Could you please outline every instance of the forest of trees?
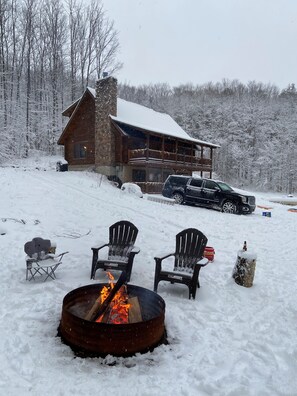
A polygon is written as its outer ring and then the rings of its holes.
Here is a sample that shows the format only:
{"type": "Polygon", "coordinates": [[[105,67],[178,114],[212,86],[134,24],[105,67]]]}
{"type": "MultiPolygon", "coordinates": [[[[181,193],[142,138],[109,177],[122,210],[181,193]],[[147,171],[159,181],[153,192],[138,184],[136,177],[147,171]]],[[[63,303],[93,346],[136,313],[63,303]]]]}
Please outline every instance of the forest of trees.
{"type": "Polygon", "coordinates": [[[297,179],[296,175],[297,165],[297,92],[294,84],[290,84],[287,88],[281,91],[276,86],[253,82],[245,85],[236,80],[232,81],[225,80],[219,83],[209,83],[197,86],[189,84],[172,88],[165,84],[138,87],[120,86],[119,96],[125,99],[139,103],[170,114],[189,134],[198,139],[215,143],[221,146],[216,152],[215,161],[215,172],[220,178],[237,186],[247,186],[259,189],[290,193],[297,191],[297,179]]]}
{"type": "MultiPolygon", "coordinates": [[[[118,36],[113,24],[104,13],[102,1],[94,0],[86,6],[84,0],[0,0],[0,164],[10,159],[24,157],[32,150],[40,150],[48,154],[55,154],[59,149],[56,143],[63,127],[62,110],[79,97],[88,85],[93,87],[104,71],[114,75],[122,66],[118,59],[119,45],[118,36]]],[[[218,176],[234,185],[290,193],[297,191],[297,178],[295,174],[297,166],[297,92],[293,83],[281,92],[276,86],[253,82],[244,85],[238,81],[225,80],[218,83],[209,83],[195,86],[191,84],[172,87],[166,84],[147,85],[135,87],[119,83],[119,96],[123,98],[169,114],[193,137],[221,145],[215,155],[215,171],[218,176]]]]}
{"type": "Polygon", "coordinates": [[[0,163],[15,156],[20,157],[27,156],[30,149],[43,150],[53,155],[57,149],[57,140],[62,130],[62,119],[61,112],[64,107],[81,95],[87,85],[93,84],[96,79],[100,78],[105,70],[113,73],[122,66],[117,60],[119,44],[116,30],[104,13],[102,2],[94,0],[86,6],[84,0],[0,0],[0,121],[1,125],[0,142],[0,163]]]}

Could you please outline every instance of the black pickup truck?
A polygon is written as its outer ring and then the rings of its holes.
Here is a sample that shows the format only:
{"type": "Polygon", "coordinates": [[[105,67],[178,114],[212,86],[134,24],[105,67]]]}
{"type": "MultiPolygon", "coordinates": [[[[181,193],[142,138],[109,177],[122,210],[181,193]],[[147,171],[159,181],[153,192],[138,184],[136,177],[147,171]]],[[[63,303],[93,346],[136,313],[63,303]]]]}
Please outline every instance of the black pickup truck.
{"type": "Polygon", "coordinates": [[[192,204],[217,209],[223,212],[228,213],[246,214],[251,213],[255,210],[256,204],[255,198],[256,197],[235,192],[229,185],[221,181],[209,179],[188,176],[170,175],[166,180],[162,192],[163,196],[174,199],[177,204],[192,204]]]}

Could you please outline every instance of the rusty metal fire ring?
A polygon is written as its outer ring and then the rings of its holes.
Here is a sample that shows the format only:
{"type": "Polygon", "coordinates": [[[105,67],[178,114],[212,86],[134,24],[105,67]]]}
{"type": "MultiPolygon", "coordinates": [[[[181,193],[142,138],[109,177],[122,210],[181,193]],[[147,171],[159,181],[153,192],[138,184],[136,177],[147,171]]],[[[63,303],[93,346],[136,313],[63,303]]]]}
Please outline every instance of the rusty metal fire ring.
{"type": "Polygon", "coordinates": [[[127,290],[129,297],[138,297],[139,303],[141,308],[142,320],[141,322],[122,324],[98,323],[84,319],[87,313],[104,286],[109,286],[105,283],[84,286],[73,290],[66,295],[63,300],[61,320],[58,333],[62,340],[73,349],[73,351],[81,356],[99,356],[103,357],[109,354],[115,356],[131,356],[138,352],[143,353],[152,350],[157,346],[166,342],[165,338],[165,302],[158,294],[147,289],[133,285],[127,285],[127,290]]]}

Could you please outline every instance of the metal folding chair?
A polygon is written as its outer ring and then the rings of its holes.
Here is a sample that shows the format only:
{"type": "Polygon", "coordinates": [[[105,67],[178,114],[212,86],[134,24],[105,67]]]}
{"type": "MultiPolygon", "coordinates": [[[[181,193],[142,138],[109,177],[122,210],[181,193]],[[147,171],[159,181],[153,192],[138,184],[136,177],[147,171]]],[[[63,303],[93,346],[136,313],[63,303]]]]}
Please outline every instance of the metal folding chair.
{"type": "Polygon", "coordinates": [[[64,252],[60,254],[56,255],[51,253],[52,245],[50,240],[46,240],[38,237],[32,240],[24,245],[24,250],[27,255],[26,260],[26,280],[35,280],[36,275],[45,275],[44,282],[49,278],[56,279],[55,271],[59,266],[62,262],[63,256],[69,252],[64,252]]]}

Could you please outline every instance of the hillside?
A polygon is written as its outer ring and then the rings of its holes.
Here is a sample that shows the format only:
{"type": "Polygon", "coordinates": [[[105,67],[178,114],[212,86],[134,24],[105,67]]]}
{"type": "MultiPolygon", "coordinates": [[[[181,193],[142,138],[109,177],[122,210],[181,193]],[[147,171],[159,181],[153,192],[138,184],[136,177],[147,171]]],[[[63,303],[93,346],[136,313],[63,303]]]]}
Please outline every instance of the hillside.
{"type": "MultiPolygon", "coordinates": [[[[6,396],[31,395],[90,395],[104,392],[113,395],[230,395],[296,395],[297,348],[296,337],[296,226],[297,214],[289,212],[287,206],[269,202],[270,195],[257,193],[257,204],[273,206],[271,218],[262,216],[262,209],[257,208],[254,214],[247,216],[231,215],[201,208],[160,204],[128,194],[114,187],[98,174],[85,172],[55,172],[55,159],[23,162],[18,168],[2,167],[0,171],[1,192],[0,197],[1,228],[6,234],[0,236],[2,261],[1,280],[0,367],[0,389],[6,396]],[[161,283],[158,291],[166,303],[166,323],[169,345],[162,345],[150,353],[129,358],[82,359],[74,356],[70,348],[56,336],[60,318],[63,297],[71,290],[94,282],[90,280],[91,258],[91,246],[108,238],[108,226],[121,219],[132,221],[139,229],[137,244],[141,250],[135,259],[131,283],[152,290],[154,274],[154,256],[159,252],[171,252],[174,247],[176,233],[187,227],[199,228],[208,238],[208,245],[215,248],[215,260],[200,271],[201,288],[197,292],[196,300],[189,300],[186,286],[161,283]],[[24,243],[37,235],[57,242],[58,251],[69,251],[57,273],[57,280],[44,282],[25,281],[25,264],[24,243]],[[236,285],[231,276],[237,253],[244,241],[258,256],[253,288],[247,289],[236,285]]],[[[107,282],[104,273],[98,270],[95,282],[107,282]]]]}

